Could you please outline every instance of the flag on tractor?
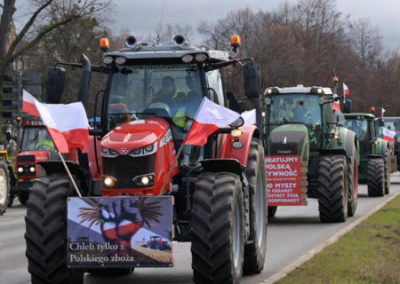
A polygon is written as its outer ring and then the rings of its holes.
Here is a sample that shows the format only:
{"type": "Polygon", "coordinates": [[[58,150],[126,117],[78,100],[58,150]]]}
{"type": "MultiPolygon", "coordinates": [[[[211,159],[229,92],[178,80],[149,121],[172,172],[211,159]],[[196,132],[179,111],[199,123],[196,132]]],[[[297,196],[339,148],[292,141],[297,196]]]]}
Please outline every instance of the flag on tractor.
{"type": "Polygon", "coordinates": [[[22,110],[24,112],[30,115],[35,117],[39,117],[39,114],[34,104],[34,101],[37,99],[28,92],[24,90],[23,91],[22,110]]]}
{"type": "Polygon", "coordinates": [[[201,146],[205,144],[209,135],[210,135],[220,128],[226,127],[227,126],[238,119],[240,116],[240,114],[217,104],[204,97],[195,116],[192,124],[188,132],[184,141],[184,144],[189,145],[201,146]]]}
{"type": "Polygon", "coordinates": [[[383,119],[384,115],[384,114],[386,110],[382,107],[381,110],[381,116],[383,119]]]}
{"type": "Polygon", "coordinates": [[[340,104],[339,100],[337,100],[335,99],[339,96],[337,94],[333,94],[333,99],[334,99],[332,103],[332,109],[336,111],[340,111],[340,104]]]}
{"type": "Polygon", "coordinates": [[[241,116],[244,120],[244,125],[255,125],[256,123],[256,110],[254,109],[252,110],[243,112],[241,115],[241,116]]]}
{"type": "Polygon", "coordinates": [[[45,104],[40,102],[27,92],[24,92],[23,105],[24,106],[23,111],[34,116],[34,108],[41,119],[49,134],[58,152],[62,153],[66,153],[70,152],[70,149],[79,148],[83,153],[87,153],[88,151],[89,126],[87,116],[84,108],[81,102],[73,103],[65,105],[66,104],[45,104]]]}
{"type": "Polygon", "coordinates": [[[390,130],[385,127],[383,127],[383,133],[382,138],[387,141],[391,142],[395,142],[395,138],[396,132],[390,130]]]}
{"type": "Polygon", "coordinates": [[[350,94],[348,86],[344,83],[343,84],[343,93],[345,96],[349,96],[350,94]]]}

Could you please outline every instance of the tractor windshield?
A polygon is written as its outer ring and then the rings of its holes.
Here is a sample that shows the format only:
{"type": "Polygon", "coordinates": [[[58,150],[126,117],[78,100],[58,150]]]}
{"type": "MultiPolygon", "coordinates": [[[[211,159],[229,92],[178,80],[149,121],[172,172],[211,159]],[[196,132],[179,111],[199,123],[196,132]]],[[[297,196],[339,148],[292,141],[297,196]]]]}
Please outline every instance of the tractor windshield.
{"type": "Polygon", "coordinates": [[[55,150],[54,145],[52,141],[47,132],[46,128],[42,127],[25,127],[23,132],[22,141],[20,147],[20,152],[29,151],[37,151],[41,150],[44,151],[48,151],[55,150]]]}
{"type": "Polygon", "coordinates": [[[169,119],[177,123],[174,119],[177,115],[189,118],[193,118],[200,104],[202,97],[200,78],[198,68],[196,64],[181,65],[172,65],[161,64],[157,65],[144,65],[118,66],[113,74],[108,98],[107,113],[107,119],[108,127],[111,129],[125,122],[146,117],[160,117],[169,119]]]}
{"type": "Polygon", "coordinates": [[[270,108],[269,117],[270,130],[281,124],[294,123],[299,123],[304,124],[308,126],[314,126],[321,125],[321,109],[319,104],[317,95],[291,94],[279,95],[272,96],[272,100],[270,108]]]}
{"type": "Polygon", "coordinates": [[[369,133],[368,124],[368,119],[364,119],[364,118],[360,116],[361,117],[346,117],[346,121],[343,126],[353,131],[356,135],[358,139],[361,143],[365,141],[369,142],[371,140],[368,133],[369,133]]]}

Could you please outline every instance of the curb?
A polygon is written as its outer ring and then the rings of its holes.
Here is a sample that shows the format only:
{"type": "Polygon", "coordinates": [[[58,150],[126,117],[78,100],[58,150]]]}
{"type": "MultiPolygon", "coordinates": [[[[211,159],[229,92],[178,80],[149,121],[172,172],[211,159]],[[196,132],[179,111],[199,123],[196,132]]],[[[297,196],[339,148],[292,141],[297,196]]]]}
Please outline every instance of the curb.
{"type": "Polygon", "coordinates": [[[321,251],[326,247],[335,242],[342,236],[351,230],[363,221],[365,220],[399,195],[400,195],[400,191],[390,197],[381,204],[378,205],[374,208],[368,213],[358,219],[339,231],[323,243],[317,247],[312,249],[291,263],[259,284],[271,284],[285,277],[289,273],[304,263],[309,260],[316,254],[321,251]]]}

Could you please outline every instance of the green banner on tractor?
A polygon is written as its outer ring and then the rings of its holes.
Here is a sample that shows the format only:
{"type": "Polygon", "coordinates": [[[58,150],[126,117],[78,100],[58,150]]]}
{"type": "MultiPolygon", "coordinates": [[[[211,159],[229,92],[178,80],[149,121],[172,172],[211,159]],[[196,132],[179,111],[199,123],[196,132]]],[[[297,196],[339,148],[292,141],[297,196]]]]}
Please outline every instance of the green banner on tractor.
{"type": "Polygon", "coordinates": [[[172,248],[172,197],[124,197],[68,198],[67,262],[69,267],[76,268],[84,268],[153,267],[170,267],[174,264],[172,248]]]}

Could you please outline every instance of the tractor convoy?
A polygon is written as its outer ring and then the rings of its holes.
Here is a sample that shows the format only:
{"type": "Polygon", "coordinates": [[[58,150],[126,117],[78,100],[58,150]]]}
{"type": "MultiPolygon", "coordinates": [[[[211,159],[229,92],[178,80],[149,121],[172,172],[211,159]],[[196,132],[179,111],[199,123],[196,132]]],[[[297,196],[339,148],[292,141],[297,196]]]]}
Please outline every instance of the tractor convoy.
{"type": "Polygon", "coordinates": [[[131,273],[138,267],[174,267],[173,242],[191,242],[193,281],[197,283],[239,283],[242,276],[260,273],[265,267],[268,218],[274,217],[279,206],[306,206],[309,198],[318,198],[320,222],[344,222],[357,211],[358,181],[368,183],[369,196],[381,196],[390,191],[390,168],[396,168],[393,145],[377,137],[373,116],[368,114],[343,114],[334,106],[340,99],[330,87],[270,87],[261,93],[260,66],[251,58],[238,59],[236,51],[240,46],[240,37],[231,36],[232,52],[193,47],[183,36],[178,35],[168,42],[138,42],[134,36],[127,36],[124,49],[110,52],[107,38],[100,39],[100,48],[104,53],[102,66],[93,66],[84,54],[79,63],[57,62],[48,74],[46,103],[57,104],[61,101],[66,78],[65,67],[82,71],[77,101],[87,108],[91,75],[95,71],[107,77],[104,88],[94,95],[94,111],[89,130],[89,149],[87,153],[78,149],[59,155],[40,119],[24,119],[15,162],[15,180],[10,193],[10,169],[6,158],[0,157],[0,215],[18,194],[21,205],[26,203],[26,254],[32,283],[84,283],[84,273],[117,275],[131,273]],[[223,69],[242,68],[244,93],[254,109],[254,119],[250,122],[241,117],[205,138],[206,144],[191,145],[184,139],[193,127],[198,127],[197,114],[205,102],[239,113],[244,111],[243,105],[234,98],[241,94],[227,94],[223,74],[223,69]],[[353,122],[364,129],[366,134],[353,127],[353,122]]]}

